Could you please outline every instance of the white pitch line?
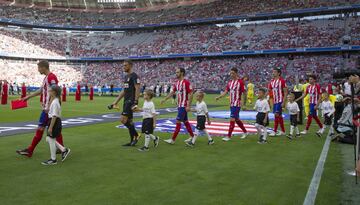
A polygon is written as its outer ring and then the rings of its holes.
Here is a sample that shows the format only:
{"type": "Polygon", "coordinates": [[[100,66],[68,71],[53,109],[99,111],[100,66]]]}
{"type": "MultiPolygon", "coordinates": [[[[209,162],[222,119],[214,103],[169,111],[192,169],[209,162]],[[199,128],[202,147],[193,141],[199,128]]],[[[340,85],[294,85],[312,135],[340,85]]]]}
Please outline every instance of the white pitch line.
{"type": "Polygon", "coordinates": [[[330,132],[328,134],[325,142],[319,159],[310,184],[305,198],[304,201],[303,205],[314,205],[321,179],[324,168],[324,166],[327,156],[331,141],[330,132]]]}

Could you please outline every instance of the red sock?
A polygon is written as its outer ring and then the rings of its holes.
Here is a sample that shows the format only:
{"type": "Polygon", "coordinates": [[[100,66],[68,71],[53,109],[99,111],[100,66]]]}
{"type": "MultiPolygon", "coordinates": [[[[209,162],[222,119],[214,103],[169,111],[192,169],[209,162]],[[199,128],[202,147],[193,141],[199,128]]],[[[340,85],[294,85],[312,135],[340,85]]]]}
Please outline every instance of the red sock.
{"type": "Polygon", "coordinates": [[[309,130],[309,128],[311,124],[312,120],[312,116],[310,115],[309,114],[306,126],[306,130],[309,130]]]}
{"type": "Polygon", "coordinates": [[[34,137],[33,138],[31,145],[28,148],[29,152],[32,153],[37,145],[41,140],[44,132],[44,130],[38,129],[37,129],[34,137]]]}
{"type": "Polygon", "coordinates": [[[63,146],[64,146],[63,143],[63,137],[61,133],[60,133],[59,137],[56,138],[56,141],[63,146]]]}
{"type": "Polygon", "coordinates": [[[234,129],[235,125],[235,121],[230,121],[230,123],[228,133],[228,137],[231,138],[232,137],[232,133],[234,129]]]}
{"type": "Polygon", "coordinates": [[[244,126],[244,125],[241,120],[237,119],[239,120],[236,120],[236,124],[241,128],[244,133],[247,133],[247,131],[245,127],[244,126]]]}
{"type": "Polygon", "coordinates": [[[274,123],[274,131],[276,134],[277,131],[279,120],[278,116],[275,116],[274,123]]]}
{"type": "Polygon", "coordinates": [[[176,123],[176,127],[172,137],[173,141],[175,141],[179,132],[180,132],[181,124],[182,123],[178,122],[176,123]]]}
{"type": "Polygon", "coordinates": [[[314,118],[316,122],[319,126],[321,128],[323,128],[323,126],[319,118],[317,117],[319,116],[314,116],[314,118]]]}
{"type": "Polygon", "coordinates": [[[279,116],[278,120],[279,118],[279,122],[282,132],[286,132],[285,131],[284,121],[282,116],[279,116]]]}
{"type": "Polygon", "coordinates": [[[190,124],[187,120],[186,122],[184,122],[186,128],[190,136],[193,137],[194,135],[190,124]]]}

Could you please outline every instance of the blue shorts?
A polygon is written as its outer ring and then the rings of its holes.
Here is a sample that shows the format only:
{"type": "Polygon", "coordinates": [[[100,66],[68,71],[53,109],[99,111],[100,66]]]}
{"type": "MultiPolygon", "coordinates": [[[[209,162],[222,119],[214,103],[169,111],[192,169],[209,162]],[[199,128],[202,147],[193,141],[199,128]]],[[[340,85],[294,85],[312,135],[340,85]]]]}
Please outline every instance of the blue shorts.
{"type": "Polygon", "coordinates": [[[278,103],[275,103],[273,106],[273,113],[277,113],[281,115],[282,113],[282,102],[278,103]]]}
{"type": "Polygon", "coordinates": [[[230,118],[239,119],[239,114],[241,107],[235,106],[231,106],[230,109],[230,118]]]}
{"type": "Polygon", "coordinates": [[[178,114],[176,118],[176,120],[183,122],[189,121],[188,120],[187,112],[185,107],[178,107],[178,114]]]}
{"type": "Polygon", "coordinates": [[[48,115],[49,114],[45,112],[45,111],[42,111],[42,112],[39,119],[38,126],[41,127],[46,127],[48,124],[48,118],[49,120],[48,115]]]}
{"type": "Polygon", "coordinates": [[[310,109],[309,116],[313,116],[313,117],[317,116],[317,112],[315,108],[316,104],[314,103],[310,103],[309,107],[310,109]]]}

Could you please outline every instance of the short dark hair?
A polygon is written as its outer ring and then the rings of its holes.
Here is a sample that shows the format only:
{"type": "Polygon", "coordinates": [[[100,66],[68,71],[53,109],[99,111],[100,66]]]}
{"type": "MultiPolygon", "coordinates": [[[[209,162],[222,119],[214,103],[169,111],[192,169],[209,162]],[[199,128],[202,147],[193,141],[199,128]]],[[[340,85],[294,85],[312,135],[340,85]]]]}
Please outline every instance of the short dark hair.
{"type": "Polygon", "coordinates": [[[49,69],[49,62],[46,60],[43,60],[39,61],[37,65],[39,66],[37,67],[42,67],[48,69],[49,69]]]}
{"type": "Polygon", "coordinates": [[[180,72],[183,73],[184,77],[185,76],[185,72],[186,73],[184,68],[179,68],[180,72]]]}
{"type": "Polygon", "coordinates": [[[313,78],[314,80],[318,80],[317,79],[316,75],[310,74],[312,75],[308,75],[309,80],[311,78],[313,78]]]}
{"type": "Polygon", "coordinates": [[[230,69],[232,70],[230,71],[235,71],[233,72],[238,73],[238,69],[234,67],[230,69]]]}
{"type": "Polygon", "coordinates": [[[261,92],[266,93],[267,91],[267,89],[265,88],[259,88],[259,92],[260,90],[261,92]]]}
{"type": "Polygon", "coordinates": [[[273,70],[277,71],[281,76],[282,73],[281,68],[277,67],[273,68],[273,70]]]}
{"type": "Polygon", "coordinates": [[[128,63],[129,65],[133,66],[133,62],[130,60],[125,60],[124,63],[128,63]]]}

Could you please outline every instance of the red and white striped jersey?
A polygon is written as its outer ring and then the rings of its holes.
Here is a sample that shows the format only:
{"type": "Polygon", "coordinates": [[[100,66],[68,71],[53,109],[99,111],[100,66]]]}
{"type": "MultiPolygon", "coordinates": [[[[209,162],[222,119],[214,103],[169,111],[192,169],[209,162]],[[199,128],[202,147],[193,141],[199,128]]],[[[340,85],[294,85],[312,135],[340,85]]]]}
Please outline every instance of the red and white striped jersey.
{"type": "Polygon", "coordinates": [[[49,73],[44,79],[42,85],[42,109],[44,110],[48,110],[49,108],[50,94],[49,96],[50,88],[52,85],[56,85],[58,84],[58,80],[55,74],[51,73],[49,73]]]}
{"type": "Polygon", "coordinates": [[[321,94],[321,88],[319,84],[315,84],[313,85],[309,85],[306,90],[306,94],[309,94],[310,98],[309,99],[309,103],[313,104],[317,104],[321,94]]]}
{"type": "Polygon", "coordinates": [[[284,93],[283,89],[287,87],[284,79],[280,77],[279,79],[275,79],[271,80],[268,86],[269,92],[271,92],[273,99],[273,103],[275,104],[284,102],[284,93]]]}
{"type": "Polygon", "coordinates": [[[226,91],[230,93],[230,106],[235,106],[240,107],[241,105],[241,96],[244,92],[245,90],[245,86],[242,80],[240,79],[236,79],[238,80],[230,80],[227,85],[226,87],[226,91]]]}
{"type": "Polygon", "coordinates": [[[185,79],[181,80],[178,80],[173,86],[173,91],[177,93],[178,108],[179,107],[185,107],[188,105],[189,95],[192,91],[192,89],[191,85],[189,81],[185,79]]]}

